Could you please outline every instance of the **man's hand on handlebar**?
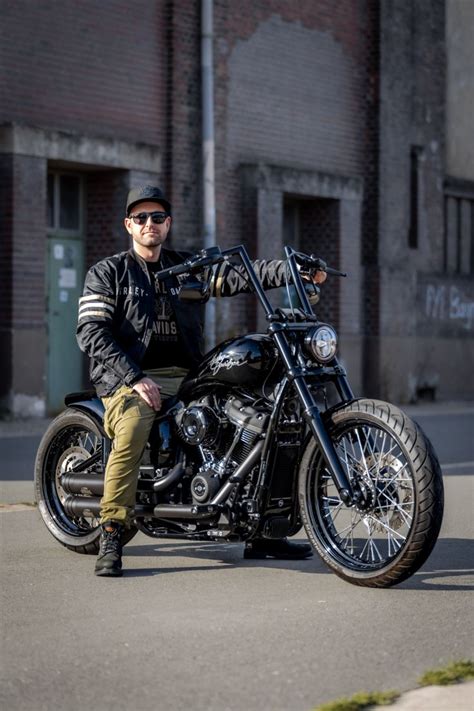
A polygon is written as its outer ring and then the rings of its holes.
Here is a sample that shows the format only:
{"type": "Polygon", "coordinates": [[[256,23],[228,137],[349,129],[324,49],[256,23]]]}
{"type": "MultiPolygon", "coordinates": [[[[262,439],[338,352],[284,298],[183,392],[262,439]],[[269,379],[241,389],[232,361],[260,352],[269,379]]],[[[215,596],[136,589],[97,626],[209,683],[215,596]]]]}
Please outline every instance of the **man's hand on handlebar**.
{"type": "Polygon", "coordinates": [[[327,278],[327,272],[320,270],[314,270],[312,269],[307,271],[300,271],[300,275],[303,280],[307,282],[312,282],[315,284],[321,284],[325,282],[327,278]]]}
{"type": "Polygon", "coordinates": [[[327,272],[318,270],[312,274],[312,279],[313,283],[317,284],[321,284],[324,283],[327,278],[327,272]]]}
{"type": "Polygon", "coordinates": [[[160,411],[162,405],[160,388],[150,377],[145,377],[132,385],[132,389],[153,409],[156,411],[160,411]]]}

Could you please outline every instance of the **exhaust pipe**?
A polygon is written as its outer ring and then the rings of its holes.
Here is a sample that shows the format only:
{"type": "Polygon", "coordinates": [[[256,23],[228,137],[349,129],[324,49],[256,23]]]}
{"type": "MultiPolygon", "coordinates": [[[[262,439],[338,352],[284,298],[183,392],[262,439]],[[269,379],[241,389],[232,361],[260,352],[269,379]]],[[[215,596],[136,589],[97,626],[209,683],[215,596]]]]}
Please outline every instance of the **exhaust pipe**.
{"type": "Polygon", "coordinates": [[[159,504],[153,508],[153,515],[155,518],[166,519],[188,519],[195,520],[212,518],[218,514],[220,510],[220,507],[209,504],[176,505],[170,504],[159,504]]]}
{"type": "MultiPolygon", "coordinates": [[[[86,473],[82,474],[71,472],[66,472],[61,476],[60,483],[66,493],[86,497],[102,497],[104,492],[104,478],[102,474],[86,473]]],[[[137,486],[137,491],[150,491],[161,492],[168,488],[177,482],[185,471],[182,462],[178,462],[166,475],[155,481],[150,479],[138,479],[137,486]]]]}
{"type": "Polygon", "coordinates": [[[213,505],[219,505],[223,504],[234,488],[237,485],[241,484],[248,473],[257,463],[259,461],[264,445],[264,441],[260,440],[250,452],[246,459],[242,462],[220,490],[216,494],[210,503],[213,505]]]}
{"type": "Polygon", "coordinates": [[[103,495],[104,487],[104,479],[102,475],[96,474],[76,474],[71,472],[67,472],[61,476],[60,483],[65,492],[69,494],[75,494],[92,497],[100,497],[103,495]]]}
{"type": "MultiPolygon", "coordinates": [[[[208,504],[179,505],[165,504],[161,504],[154,507],[142,505],[135,505],[133,514],[137,517],[147,516],[156,518],[177,519],[190,519],[194,520],[199,519],[211,518],[219,512],[219,507],[208,504]]],[[[95,497],[77,496],[70,496],[63,502],[63,507],[66,513],[71,516],[98,517],[100,514],[100,498],[95,497]]]]}
{"type": "MultiPolygon", "coordinates": [[[[100,514],[100,498],[95,497],[75,496],[68,496],[63,503],[63,507],[66,513],[71,516],[80,516],[97,518],[100,514]]],[[[134,512],[136,516],[153,516],[153,506],[136,505],[134,508],[134,512]]]]}
{"type": "Polygon", "coordinates": [[[100,499],[95,497],[68,496],[63,503],[63,508],[68,515],[73,516],[98,517],[100,513],[100,499]]]}
{"type": "MultiPolygon", "coordinates": [[[[180,460],[166,475],[157,480],[153,482],[153,491],[160,492],[166,489],[170,486],[178,481],[186,469],[180,460]]],[[[139,487],[140,485],[140,479],[139,481],[139,487]]]]}

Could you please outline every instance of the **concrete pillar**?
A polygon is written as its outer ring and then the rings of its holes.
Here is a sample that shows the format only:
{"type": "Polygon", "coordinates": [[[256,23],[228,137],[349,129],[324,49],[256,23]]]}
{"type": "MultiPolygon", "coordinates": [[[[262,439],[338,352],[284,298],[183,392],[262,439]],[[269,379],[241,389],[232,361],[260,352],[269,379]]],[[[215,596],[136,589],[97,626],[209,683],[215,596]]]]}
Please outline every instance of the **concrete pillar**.
{"type": "Polygon", "coordinates": [[[362,394],[362,350],[361,335],[362,279],[361,256],[361,200],[342,198],[340,202],[339,233],[339,241],[340,269],[348,274],[346,278],[340,277],[339,296],[339,307],[340,325],[339,330],[341,359],[347,368],[352,388],[356,394],[362,394]]]}
{"type": "Polygon", "coordinates": [[[15,198],[12,208],[12,248],[11,373],[11,381],[9,409],[18,415],[43,415],[45,406],[46,323],[46,211],[47,159],[21,155],[13,155],[13,191],[15,198]]]}
{"type": "MultiPolygon", "coordinates": [[[[257,259],[279,259],[283,257],[283,193],[279,190],[259,188],[257,195],[257,233],[258,237],[257,254],[257,259]]],[[[268,324],[263,310],[259,304],[257,316],[257,330],[265,331],[268,324]]],[[[273,293],[267,291],[267,297],[274,306],[281,301],[280,289],[273,293]]]]}

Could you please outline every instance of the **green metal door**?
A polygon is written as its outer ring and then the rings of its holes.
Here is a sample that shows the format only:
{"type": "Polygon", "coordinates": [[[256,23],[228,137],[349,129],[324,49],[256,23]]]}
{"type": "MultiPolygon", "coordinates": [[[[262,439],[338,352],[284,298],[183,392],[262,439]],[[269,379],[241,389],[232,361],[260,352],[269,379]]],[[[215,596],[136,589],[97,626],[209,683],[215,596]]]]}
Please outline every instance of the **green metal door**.
{"type": "Polygon", "coordinates": [[[82,355],[78,347],[75,336],[77,320],[78,299],[82,292],[84,273],[84,241],[77,238],[62,238],[48,237],[48,338],[47,379],[47,399],[48,413],[53,414],[59,412],[64,407],[64,396],[69,392],[80,390],[82,386],[82,355]]]}

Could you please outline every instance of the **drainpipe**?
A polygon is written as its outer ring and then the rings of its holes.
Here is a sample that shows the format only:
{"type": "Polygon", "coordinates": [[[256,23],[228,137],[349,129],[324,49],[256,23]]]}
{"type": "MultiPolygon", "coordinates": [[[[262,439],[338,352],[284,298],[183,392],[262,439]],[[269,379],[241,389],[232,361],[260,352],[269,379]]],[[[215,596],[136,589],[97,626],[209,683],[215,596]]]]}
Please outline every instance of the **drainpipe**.
{"type": "MultiPolygon", "coordinates": [[[[201,67],[202,89],[202,149],[203,169],[202,173],[203,191],[203,212],[204,248],[214,247],[216,240],[215,180],[214,155],[214,112],[213,85],[214,81],[213,70],[213,0],[202,0],[201,7],[201,67]]],[[[216,335],[216,316],[215,301],[212,297],[206,306],[206,346],[208,350],[215,345],[216,335]]]]}

